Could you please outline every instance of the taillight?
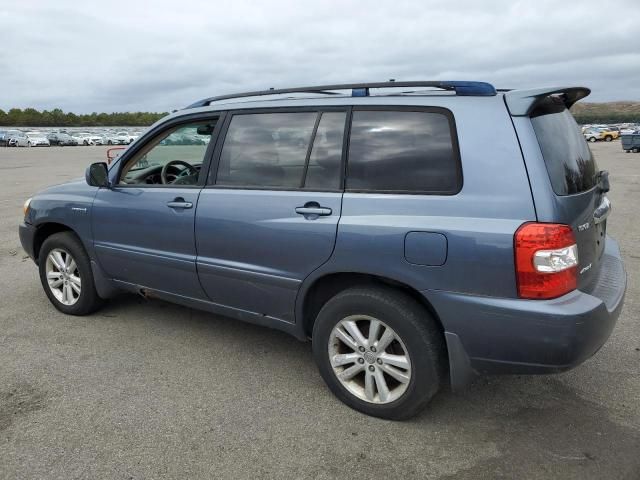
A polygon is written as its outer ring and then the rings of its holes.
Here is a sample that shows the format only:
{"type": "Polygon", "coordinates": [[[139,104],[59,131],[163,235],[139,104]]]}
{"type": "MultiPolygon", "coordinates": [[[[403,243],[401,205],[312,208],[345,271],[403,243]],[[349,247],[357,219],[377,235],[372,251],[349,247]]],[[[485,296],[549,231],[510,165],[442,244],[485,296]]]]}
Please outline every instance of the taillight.
{"type": "Polygon", "coordinates": [[[536,299],[547,299],[559,297],[577,288],[578,249],[572,229],[568,225],[545,223],[525,223],[516,231],[514,239],[515,257],[518,293],[521,298],[536,299]]]}

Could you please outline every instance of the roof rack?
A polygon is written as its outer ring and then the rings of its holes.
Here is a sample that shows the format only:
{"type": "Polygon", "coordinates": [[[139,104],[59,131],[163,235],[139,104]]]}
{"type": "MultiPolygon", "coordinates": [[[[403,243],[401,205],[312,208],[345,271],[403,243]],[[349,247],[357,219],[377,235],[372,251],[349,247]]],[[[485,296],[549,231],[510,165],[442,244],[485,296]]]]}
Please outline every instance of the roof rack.
{"type": "Polygon", "coordinates": [[[466,81],[398,81],[392,80],[385,82],[342,84],[276,89],[230,94],[207,98],[194,103],[185,108],[194,108],[207,106],[214,102],[223,100],[241,98],[294,93],[312,93],[332,95],[337,94],[334,90],[352,90],[352,97],[359,97],[369,96],[369,89],[386,88],[404,88],[425,87],[438,88],[443,90],[452,91],[461,96],[495,96],[497,92],[494,86],[486,82],[466,81]]]}

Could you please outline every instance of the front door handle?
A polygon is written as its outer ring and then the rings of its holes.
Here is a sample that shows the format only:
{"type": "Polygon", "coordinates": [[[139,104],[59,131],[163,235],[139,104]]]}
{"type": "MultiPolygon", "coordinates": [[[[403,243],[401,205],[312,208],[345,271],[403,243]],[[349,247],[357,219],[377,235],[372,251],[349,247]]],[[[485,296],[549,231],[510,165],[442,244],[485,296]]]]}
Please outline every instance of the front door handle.
{"type": "Polygon", "coordinates": [[[296,207],[295,211],[298,214],[304,215],[307,218],[316,218],[320,216],[328,216],[332,214],[332,209],[327,207],[322,207],[316,202],[307,202],[304,206],[300,207],[296,207]]]}
{"type": "Polygon", "coordinates": [[[167,206],[170,208],[177,209],[189,209],[193,207],[193,203],[185,201],[182,197],[178,197],[171,201],[167,202],[167,206]]]}

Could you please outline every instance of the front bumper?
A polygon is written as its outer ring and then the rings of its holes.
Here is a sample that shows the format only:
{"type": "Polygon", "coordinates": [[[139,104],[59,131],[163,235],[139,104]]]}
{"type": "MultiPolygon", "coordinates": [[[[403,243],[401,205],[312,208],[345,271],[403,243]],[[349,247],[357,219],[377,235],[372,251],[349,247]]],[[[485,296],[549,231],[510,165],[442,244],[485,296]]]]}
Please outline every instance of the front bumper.
{"type": "Polygon", "coordinates": [[[626,286],[626,276],[618,244],[608,236],[597,280],[588,291],[577,290],[553,300],[531,300],[483,297],[446,292],[423,292],[438,313],[445,329],[453,376],[469,378],[468,372],[464,372],[465,366],[477,373],[503,374],[560,372],[575,367],[596,353],[610,336],[622,308],[626,286]]]}
{"type": "Polygon", "coordinates": [[[34,253],[34,240],[36,232],[36,229],[33,225],[22,222],[19,226],[19,236],[22,247],[32,260],[33,260],[37,263],[34,253]]]}

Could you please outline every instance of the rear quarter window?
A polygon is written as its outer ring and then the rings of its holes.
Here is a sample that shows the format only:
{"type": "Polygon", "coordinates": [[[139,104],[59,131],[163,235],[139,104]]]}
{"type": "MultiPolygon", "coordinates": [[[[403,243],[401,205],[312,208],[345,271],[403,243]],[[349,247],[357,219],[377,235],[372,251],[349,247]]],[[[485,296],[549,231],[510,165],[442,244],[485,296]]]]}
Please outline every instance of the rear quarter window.
{"type": "Polygon", "coordinates": [[[571,113],[559,99],[550,97],[534,109],[530,116],[532,125],[545,162],[546,167],[554,192],[561,196],[575,194],[590,190],[597,184],[597,165],[585,139],[571,113]]]}
{"type": "Polygon", "coordinates": [[[428,194],[456,194],[462,186],[462,179],[459,154],[452,114],[444,109],[435,111],[356,110],[353,112],[350,135],[346,189],[353,191],[365,191],[428,194]]]}

